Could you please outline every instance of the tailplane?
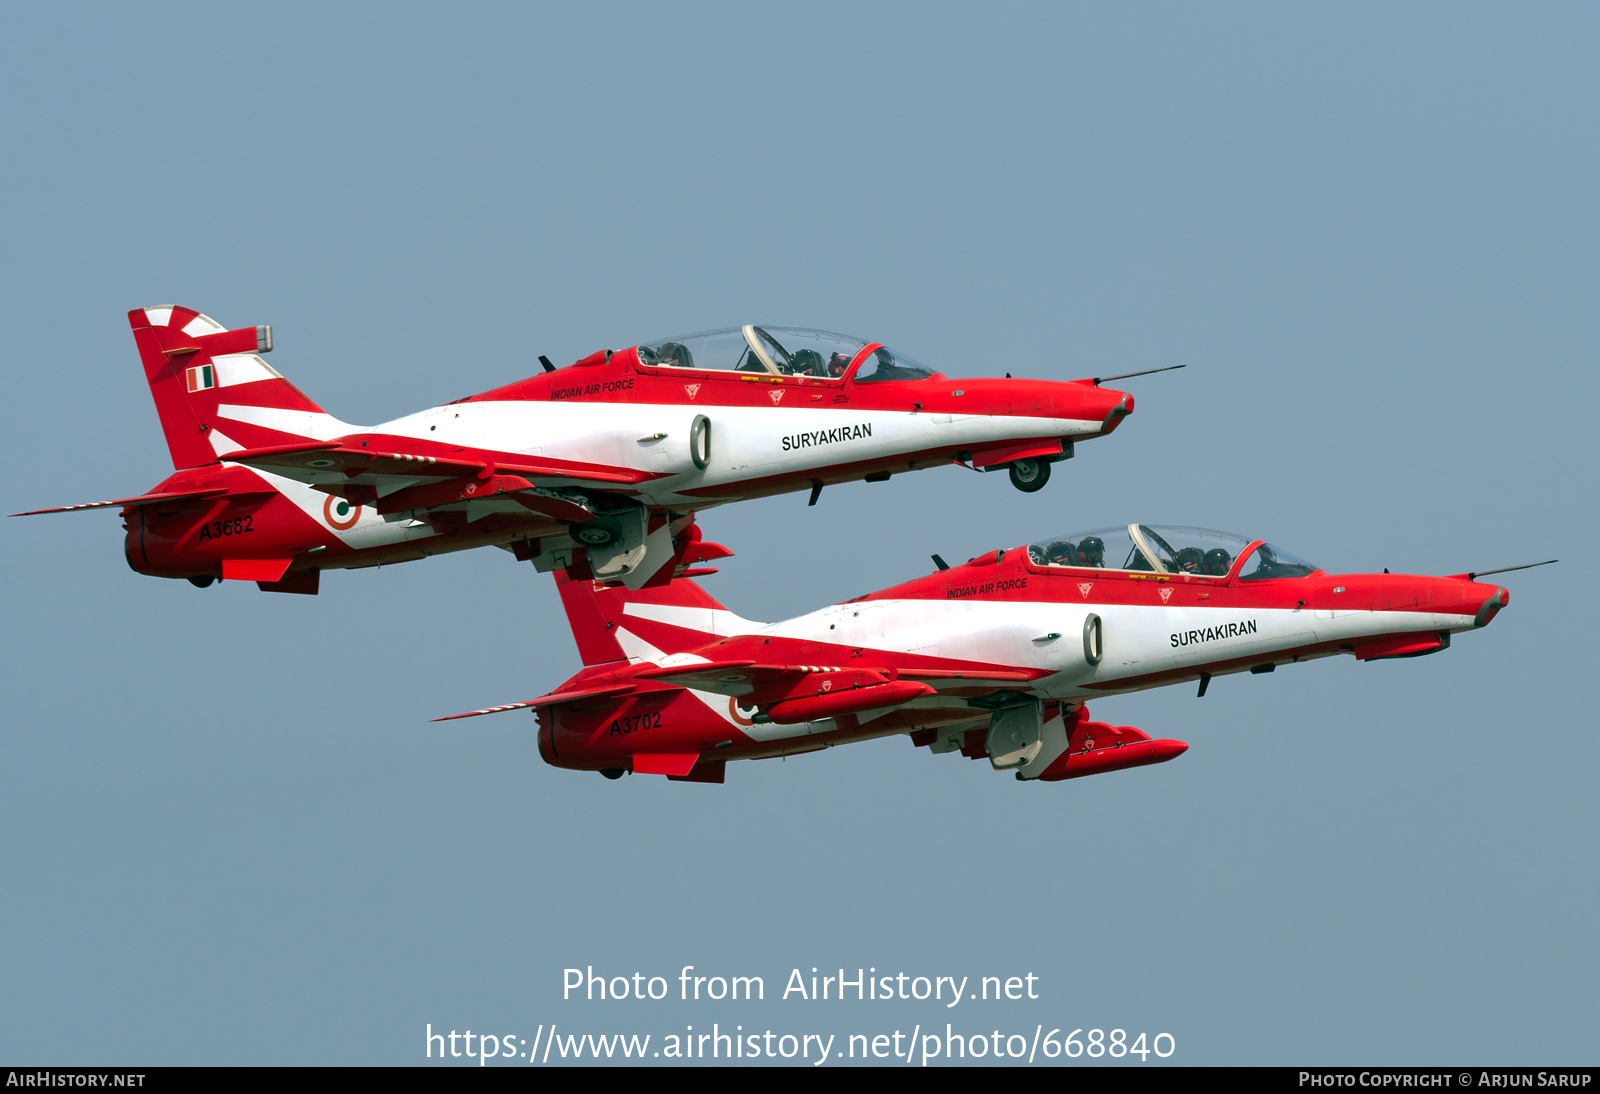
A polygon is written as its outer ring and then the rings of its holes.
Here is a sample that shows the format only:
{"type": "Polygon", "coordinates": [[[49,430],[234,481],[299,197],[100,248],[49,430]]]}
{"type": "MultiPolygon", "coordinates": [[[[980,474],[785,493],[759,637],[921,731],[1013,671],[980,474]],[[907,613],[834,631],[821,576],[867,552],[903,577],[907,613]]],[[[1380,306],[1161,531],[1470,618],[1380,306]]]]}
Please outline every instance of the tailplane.
{"type": "Polygon", "coordinates": [[[271,328],[263,326],[229,330],[193,309],[174,306],[134,309],[128,318],[176,470],[213,464],[230,452],[244,449],[325,440],[353,431],[352,427],[326,413],[266,363],[261,355],[272,349],[271,328]]]}

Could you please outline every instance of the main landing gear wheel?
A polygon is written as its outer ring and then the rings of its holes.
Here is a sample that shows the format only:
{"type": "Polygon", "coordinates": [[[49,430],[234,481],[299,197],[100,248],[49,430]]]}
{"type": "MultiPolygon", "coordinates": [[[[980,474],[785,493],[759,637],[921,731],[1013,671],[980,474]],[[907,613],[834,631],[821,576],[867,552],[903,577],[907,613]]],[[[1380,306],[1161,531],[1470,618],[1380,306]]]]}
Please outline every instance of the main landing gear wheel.
{"type": "Polygon", "coordinates": [[[602,769],[598,772],[608,780],[618,780],[626,773],[626,769],[614,768],[612,769],[602,769]]]}
{"type": "Polygon", "coordinates": [[[588,547],[603,547],[617,542],[622,536],[621,528],[616,522],[607,518],[601,518],[591,521],[573,525],[570,530],[571,537],[579,544],[588,547]]]}
{"type": "Polygon", "coordinates": [[[198,576],[192,576],[187,579],[191,584],[198,588],[206,588],[213,584],[216,579],[213,575],[200,575],[198,576]]]}
{"type": "Polygon", "coordinates": [[[1048,462],[1035,459],[1020,459],[1009,464],[1009,477],[1013,486],[1023,492],[1035,492],[1044,487],[1050,478],[1051,466],[1048,462]]]}

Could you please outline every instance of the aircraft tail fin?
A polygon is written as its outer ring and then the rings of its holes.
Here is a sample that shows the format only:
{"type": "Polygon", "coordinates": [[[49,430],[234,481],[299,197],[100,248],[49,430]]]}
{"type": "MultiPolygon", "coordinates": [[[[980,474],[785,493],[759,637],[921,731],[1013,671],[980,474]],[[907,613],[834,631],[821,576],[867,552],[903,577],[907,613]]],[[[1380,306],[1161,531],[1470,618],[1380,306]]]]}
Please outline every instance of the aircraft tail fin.
{"type": "Polygon", "coordinates": [[[690,578],[677,578],[658,586],[633,591],[620,584],[603,585],[587,578],[574,577],[564,570],[555,575],[566,614],[584,664],[588,666],[624,660],[658,662],[662,656],[693,651],[729,636],[754,632],[764,625],[735,616],[690,578]]]}
{"type": "Polygon", "coordinates": [[[321,441],[350,432],[354,428],[330,416],[272,368],[261,357],[272,349],[271,328],[266,326],[228,330],[205,315],[181,306],[138,308],[127,314],[175,468],[183,469],[216,463],[230,451],[291,443],[307,439],[321,441]]]}

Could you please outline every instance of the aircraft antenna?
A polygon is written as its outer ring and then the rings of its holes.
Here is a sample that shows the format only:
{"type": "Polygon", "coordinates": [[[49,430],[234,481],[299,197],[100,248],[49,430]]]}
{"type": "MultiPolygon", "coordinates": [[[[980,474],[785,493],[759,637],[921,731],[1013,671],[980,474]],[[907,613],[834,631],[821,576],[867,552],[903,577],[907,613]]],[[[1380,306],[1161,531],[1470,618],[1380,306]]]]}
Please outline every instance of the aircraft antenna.
{"type": "Polygon", "coordinates": [[[1187,365],[1182,364],[1104,377],[1093,377],[1093,386],[1099,386],[1103,383],[1184,368],[1187,365]]]}
{"type": "Polygon", "coordinates": [[[1556,563],[1560,560],[1548,560],[1546,561],[1520,565],[1486,571],[1470,572],[1467,576],[1469,581],[1481,576],[1485,576],[1527,569],[1556,563]]]}

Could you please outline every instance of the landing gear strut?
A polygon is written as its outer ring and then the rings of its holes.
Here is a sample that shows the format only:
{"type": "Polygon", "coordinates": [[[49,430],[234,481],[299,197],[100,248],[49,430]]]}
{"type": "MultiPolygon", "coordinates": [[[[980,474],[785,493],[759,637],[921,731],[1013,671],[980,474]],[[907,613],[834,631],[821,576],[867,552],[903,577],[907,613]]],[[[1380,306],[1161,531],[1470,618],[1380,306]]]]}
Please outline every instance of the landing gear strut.
{"type": "Polygon", "coordinates": [[[610,545],[621,538],[622,530],[616,521],[606,518],[600,518],[571,526],[570,534],[577,543],[587,547],[598,547],[610,545]]]}

